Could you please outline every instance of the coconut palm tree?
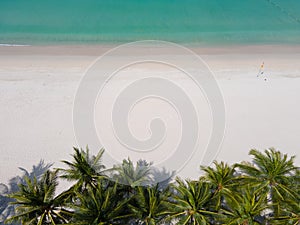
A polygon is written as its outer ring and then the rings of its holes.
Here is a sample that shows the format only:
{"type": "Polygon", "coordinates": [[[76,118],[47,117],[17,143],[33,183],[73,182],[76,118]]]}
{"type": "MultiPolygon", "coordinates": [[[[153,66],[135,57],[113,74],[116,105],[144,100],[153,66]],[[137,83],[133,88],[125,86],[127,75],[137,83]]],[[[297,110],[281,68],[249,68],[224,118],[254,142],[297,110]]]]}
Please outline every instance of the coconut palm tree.
{"type": "Polygon", "coordinates": [[[118,184],[114,182],[114,185],[106,185],[110,182],[106,182],[102,179],[98,179],[96,188],[88,186],[85,192],[75,191],[77,197],[76,201],[69,206],[74,209],[74,215],[70,223],[70,224],[93,225],[99,225],[122,224],[128,224],[127,219],[132,216],[127,206],[130,200],[131,199],[124,199],[122,195],[118,191],[118,184]]]}
{"type": "Polygon", "coordinates": [[[136,166],[129,158],[123,160],[122,164],[114,166],[112,171],[114,171],[112,175],[113,179],[118,181],[118,183],[134,188],[140,186],[145,186],[151,184],[151,169],[152,163],[149,163],[144,160],[140,160],[136,162],[136,166]]]}
{"type": "Polygon", "coordinates": [[[104,149],[101,149],[96,156],[90,156],[88,146],[85,151],[74,147],[75,154],[74,152],[73,157],[73,163],[66,160],[61,161],[69,167],[68,169],[61,169],[63,168],[58,169],[62,174],[60,177],[69,181],[76,181],[75,187],[79,189],[80,191],[84,191],[88,186],[97,187],[97,181],[99,177],[106,177],[104,173],[105,166],[101,162],[102,157],[104,153],[104,149]]]}
{"type": "Polygon", "coordinates": [[[214,193],[213,197],[215,201],[216,209],[219,209],[225,198],[228,197],[232,196],[236,186],[238,185],[238,181],[239,177],[236,176],[236,174],[234,166],[229,166],[227,163],[214,161],[213,164],[214,164],[214,168],[209,166],[206,167],[202,166],[200,167],[205,173],[203,178],[202,179],[212,184],[212,188],[214,193]]]}
{"type": "Polygon", "coordinates": [[[269,204],[273,206],[271,215],[272,214],[276,216],[280,215],[281,206],[279,202],[284,201],[284,196],[288,196],[294,198],[296,194],[292,185],[293,180],[292,180],[297,168],[294,164],[294,160],[295,156],[289,158],[285,153],[284,155],[278,151],[273,148],[264,151],[264,153],[257,151],[259,150],[252,149],[249,153],[253,158],[253,164],[244,162],[245,163],[236,164],[236,166],[243,174],[242,178],[245,184],[250,184],[255,187],[257,192],[267,193],[268,197],[269,204]]]}
{"type": "Polygon", "coordinates": [[[296,200],[292,200],[290,199],[283,203],[283,209],[280,215],[274,218],[272,218],[272,224],[289,225],[289,224],[294,225],[300,225],[300,199],[296,200]]]}
{"type": "Polygon", "coordinates": [[[297,193],[296,197],[294,198],[288,197],[290,196],[285,196],[284,201],[280,203],[281,205],[282,210],[280,215],[276,217],[273,218],[272,223],[273,224],[285,224],[300,225],[300,169],[298,168],[295,175],[293,177],[293,181],[291,185],[293,186],[297,193]]]}
{"type": "Polygon", "coordinates": [[[176,180],[176,184],[173,185],[174,190],[173,201],[169,203],[169,208],[171,212],[168,220],[171,220],[177,224],[183,224],[181,225],[189,224],[202,225],[211,224],[214,216],[216,218],[221,215],[211,210],[210,202],[213,196],[211,189],[211,185],[209,183],[201,181],[194,181],[186,180],[184,181],[178,178],[176,180]]]}
{"type": "Polygon", "coordinates": [[[38,225],[45,224],[57,224],[66,223],[72,214],[72,213],[63,207],[64,200],[62,196],[55,196],[55,191],[58,184],[57,179],[57,171],[53,171],[47,170],[39,182],[35,176],[31,179],[27,177],[25,184],[20,184],[20,190],[8,196],[16,200],[10,204],[16,205],[16,214],[13,216],[7,219],[6,223],[14,222],[14,221],[29,225],[38,224],[38,225]]]}
{"type": "Polygon", "coordinates": [[[227,199],[226,204],[226,208],[221,209],[221,212],[227,217],[222,221],[229,225],[257,225],[266,224],[265,218],[262,215],[263,213],[269,206],[266,201],[267,195],[266,193],[258,194],[253,187],[248,186],[241,188],[240,192],[235,192],[234,195],[227,199]]]}
{"type": "Polygon", "coordinates": [[[7,185],[0,183],[0,224],[4,224],[3,223],[6,219],[14,214],[14,206],[13,206],[9,203],[13,201],[14,200],[7,196],[10,192],[9,188],[7,185]]]}
{"type": "MultiPolygon", "coordinates": [[[[10,179],[8,185],[2,184],[0,184],[0,224],[3,224],[5,220],[11,217],[15,214],[15,209],[16,205],[10,204],[11,202],[16,201],[8,196],[8,195],[19,191],[19,185],[22,184],[26,184],[26,177],[32,180],[35,176],[36,177],[38,181],[43,175],[52,165],[51,163],[45,164],[44,160],[40,160],[38,164],[32,166],[32,170],[30,172],[27,170],[21,167],[18,168],[23,172],[23,176],[16,176],[10,179]]],[[[15,221],[13,225],[17,225],[15,221]]]]}
{"type": "Polygon", "coordinates": [[[134,224],[149,225],[162,224],[166,224],[165,218],[169,214],[168,205],[169,199],[171,194],[168,188],[164,189],[159,188],[158,184],[152,187],[148,186],[149,187],[140,186],[137,188],[137,192],[134,196],[130,204],[130,208],[133,213],[134,220],[134,224]]]}

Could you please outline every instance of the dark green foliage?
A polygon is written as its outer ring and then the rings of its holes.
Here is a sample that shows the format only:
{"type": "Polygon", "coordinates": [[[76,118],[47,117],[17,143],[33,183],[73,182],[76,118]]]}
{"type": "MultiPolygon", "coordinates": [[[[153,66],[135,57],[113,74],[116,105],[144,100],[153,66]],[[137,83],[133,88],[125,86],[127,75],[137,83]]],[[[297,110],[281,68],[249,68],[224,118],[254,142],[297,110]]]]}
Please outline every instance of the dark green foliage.
{"type": "MultiPolygon", "coordinates": [[[[23,176],[17,176],[10,179],[8,185],[2,184],[0,184],[0,224],[3,224],[5,220],[14,215],[15,215],[15,209],[16,205],[10,203],[16,200],[14,199],[9,197],[9,194],[15,193],[15,192],[19,191],[19,186],[20,184],[24,184],[26,183],[26,179],[34,179],[35,176],[39,181],[43,175],[52,165],[53,164],[45,164],[43,160],[39,160],[41,161],[36,165],[32,165],[32,169],[30,172],[23,168],[19,167],[19,169],[23,172],[23,176]]],[[[16,225],[20,224],[21,223],[14,222],[11,224],[16,225]]]]}
{"type": "Polygon", "coordinates": [[[88,188],[84,193],[76,192],[77,202],[69,206],[74,209],[74,215],[69,224],[76,224],[95,225],[124,224],[128,217],[132,216],[132,215],[127,206],[129,199],[124,199],[118,192],[118,183],[111,185],[106,182],[103,183],[101,180],[98,180],[96,188],[88,188]]]}
{"type": "Polygon", "coordinates": [[[104,172],[105,166],[100,162],[104,152],[104,149],[101,149],[96,156],[90,156],[88,147],[85,152],[83,149],[74,148],[75,153],[73,155],[73,163],[65,160],[61,161],[68,166],[68,169],[59,169],[59,171],[63,173],[60,177],[69,181],[74,181],[76,182],[75,186],[81,191],[85,190],[89,186],[97,187],[97,181],[99,177],[105,177],[104,172]]]}
{"type": "Polygon", "coordinates": [[[52,171],[47,170],[39,182],[35,176],[32,180],[27,177],[26,183],[20,185],[20,190],[13,194],[8,196],[16,200],[16,201],[11,203],[16,205],[16,214],[8,219],[6,222],[10,222],[15,221],[30,225],[31,224],[59,224],[67,222],[71,215],[71,213],[66,208],[62,207],[64,200],[60,195],[55,197],[55,191],[58,184],[57,179],[57,171],[52,172],[52,171]]]}
{"type": "Polygon", "coordinates": [[[210,202],[213,197],[212,186],[211,184],[203,181],[194,181],[186,180],[184,181],[177,177],[176,182],[173,186],[175,190],[175,194],[173,196],[173,202],[169,203],[170,211],[171,211],[169,219],[175,220],[177,224],[197,224],[202,225],[209,224],[213,217],[219,216],[217,212],[213,211],[210,206],[210,202]]]}
{"type": "Polygon", "coordinates": [[[265,218],[261,216],[263,212],[269,208],[269,206],[267,203],[267,193],[259,194],[254,189],[249,186],[244,186],[246,187],[241,188],[239,192],[236,192],[231,196],[226,199],[226,208],[220,210],[226,215],[224,220],[225,224],[231,225],[238,224],[254,225],[265,224],[265,218]]]}
{"type": "Polygon", "coordinates": [[[205,174],[196,180],[183,180],[177,177],[173,184],[171,178],[175,174],[153,168],[151,163],[141,160],[135,164],[129,159],[107,170],[101,162],[104,150],[100,150],[96,156],[90,156],[88,148],[85,152],[74,147],[73,162],[63,161],[68,168],[54,171],[47,170],[42,177],[27,173],[27,175],[11,195],[6,185],[0,185],[1,203],[5,203],[0,208],[2,214],[0,218],[4,218],[5,207],[10,203],[14,212],[6,222],[19,222],[23,224],[71,224],[94,225],[109,225],[118,224],[139,225],[172,224],[187,225],[191,224],[200,225],[268,225],[272,224],[293,225],[300,225],[300,169],[294,165],[294,157],[289,157],[272,148],[262,152],[252,149],[249,154],[253,157],[252,162],[243,162],[232,166],[222,162],[214,162],[212,166],[200,167],[205,174]],[[59,177],[76,183],[68,189],[56,196],[55,191],[58,184],[58,172],[62,173],[59,177]]]}
{"type": "Polygon", "coordinates": [[[133,216],[133,221],[137,224],[148,225],[161,224],[165,224],[165,218],[170,214],[169,207],[169,203],[171,195],[169,188],[164,189],[160,189],[158,184],[153,187],[149,186],[147,187],[141,186],[137,187],[136,193],[133,197],[131,202],[129,206],[132,212],[133,216]]]}
{"type": "Polygon", "coordinates": [[[152,164],[151,163],[147,163],[145,160],[141,160],[137,161],[136,165],[129,159],[124,159],[122,163],[122,164],[114,166],[113,171],[112,178],[117,181],[121,184],[129,186],[133,188],[135,187],[149,185],[151,182],[151,176],[150,178],[152,164]]]}
{"type": "Polygon", "coordinates": [[[276,217],[281,214],[282,207],[282,202],[286,201],[287,197],[292,199],[297,197],[297,193],[295,192],[294,183],[295,181],[294,176],[298,168],[294,164],[294,160],[295,156],[289,157],[285,154],[279,152],[272,148],[264,151],[263,153],[258,151],[259,150],[252,149],[249,154],[253,157],[252,163],[245,162],[240,164],[236,164],[236,166],[242,173],[241,177],[244,183],[245,184],[249,184],[253,187],[255,187],[257,193],[267,194],[268,198],[268,202],[270,206],[272,211],[271,216],[276,217]]]}
{"type": "Polygon", "coordinates": [[[205,167],[201,166],[201,168],[205,173],[204,177],[202,177],[203,180],[209,182],[212,186],[213,195],[212,200],[213,200],[216,207],[214,208],[219,209],[222,204],[225,201],[226,197],[231,197],[235,191],[237,189],[235,189],[238,184],[239,177],[236,176],[234,167],[227,164],[223,162],[219,163],[215,161],[212,163],[214,164],[214,168],[209,166],[205,167]]]}

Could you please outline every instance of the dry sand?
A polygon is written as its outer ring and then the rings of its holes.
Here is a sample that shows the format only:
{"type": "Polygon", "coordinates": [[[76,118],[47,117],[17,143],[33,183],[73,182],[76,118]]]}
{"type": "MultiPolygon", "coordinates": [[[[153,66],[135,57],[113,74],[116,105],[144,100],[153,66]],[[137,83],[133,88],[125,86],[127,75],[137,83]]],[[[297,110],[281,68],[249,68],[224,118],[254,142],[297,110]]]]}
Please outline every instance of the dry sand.
{"type": "MultiPolygon", "coordinates": [[[[6,183],[9,178],[22,173],[17,167],[22,167],[29,170],[43,158],[47,162],[54,162],[56,167],[61,166],[59,159],[70,159],[72,148],[76,143],[72,121],[72,110],[74,97],[80,81],[89,65],[100,55],[111,48],[111,46],[23,46],[16,47],[0,46],[0,122],[1,126],[0,137],[0,152],[1,156],[0,169],[0,182],[6,183]]],[[[224,160],[231,163],[250,159],[247,152],[252,148],[263,149],[273,147],[291,155],[298,155],[296,162],[300,164],[299,148],[300,126],[300,46],[242,46],[220,47],[191,47],[204,59],[214,73],[223,94],[226,110],[226,130],[222,146],[216,160],[224,160]],[[265,61],[265,71],[268,81],[256,77],[261,61],[265,61]]],[[[188,177],[198,177],[200,157],[196,152],[192,159],[182,171],[180,175],[188,177]]],[[[137,77],[141,71],[133,71],[137,77]]]]}

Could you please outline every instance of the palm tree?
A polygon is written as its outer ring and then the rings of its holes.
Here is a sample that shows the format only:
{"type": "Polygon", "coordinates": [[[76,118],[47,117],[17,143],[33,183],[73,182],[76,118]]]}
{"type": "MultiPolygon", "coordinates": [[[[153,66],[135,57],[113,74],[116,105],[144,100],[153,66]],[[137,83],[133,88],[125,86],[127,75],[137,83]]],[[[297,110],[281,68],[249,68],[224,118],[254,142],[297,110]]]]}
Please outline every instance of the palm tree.
{"type": "Polygon", "coordinates": [[[113,169],[113,173],[112,176],[114,180],[118,181],[118,183],[134,188],[140,186],[145,186],[151,184],[151,169],[152,163],[149,163],[144,160],[141,160],[137,161],[135,167],[132,161],[128,158],[128,160],[124,159],[121,165],[115,165],[113,169]]]}
{"type": "Polygon", "coordinates": [[[66,223],[72,214],[72,213],[63,207],[64,200],[62,196],[55,197],[55,191],[58,184],[57,179],[57,171],[52,172],[47,170],[39,182],[35,176],[31,179],[27,177],[25,184],[20,184],[20,190],[13,194],[8,196],[16,200],[10,204],[16,204],[16,214],[6,220],[7,223],[14,222],[14,221],[29,225],[38,224],[38,225],[45,224],[57,224],[66,223]]]}
{"type": "Polygon", "coordinates": [[[298,168],[295,175],[293,177],[293,181],[291,184],[294,188],[296,190],[297,194],[295,198],[292,198],[288,196],[285,196],[285,200],[281,203],[281,208],[283,209],[280,215],[276,217],[274,217],[272,223],[277,224],[285,224],[300,225],[300,169],[298,168]]]}
{"type": "Polygon", "coordinates": [[[214,193],[213,197],[216,202],[215,205],[216,205],[216,209],[219,209],[222,203],[224,203],[225,198],[233,195],[234,189],[238,184],[238,178],[235,173],[235,169],[234,166],[230,166],[226,163],[223,162],[219,163],[216,161],[213,162],[215,168],[209,166],[205,167],[203,166],[199,167],[205,172],[203,179],[204,180],[212,184],[212,188],[214,193]]]}
{"type": "Polygon", "coordinates": [[[272,210],[275,215],[276,216],[280,215],[280,202],[284,200],[284,196],[288,196],[294,198],[296,195],[291,185],[293,176],[298,168],[294,166],[294,160],[295,156],[288,158],[288,156],[279,152],[272,148],[270,148],[262,153],[257,150],[252,149],[249,154],[253,156],[253,164],[247,163],[235,164],[243,174],[242,178],[244,182],[250,184],[256,188],[257,192],[267,193],[268,197],[269,204],[273,206],[272,210]]]}
{"type": "Polygon", "coordinates": [[[147,186],[149,187],[139,186],[137,192],[131,201],[130,208],[133,213],[133,216],[136,223],[134,224],[148,225],[163,224],[167,223],[165,221],[166,216],[169,214],[168,205],[170,194],[169,189],[160,189],[158,184],[153,187],[147,186]]]}
{"type": "Polygon", "coordinates": [[[13,215],[14,211],[14,207],[12,205],[8,204],[14,200],[10,198],[7,195],[10,191],[8,186],[4,184],[0,183],[0,224],[1,224],[9,217],[13,215]]]}
{"type": "Polygon", "coordinates": [[[175,191],[173,197],[173,201],[169,203],[169,208],[171,211],[169,219],[178,224],[186,225],[184,224],[207,225],[212,223],[213,217],[217,217],[220,215],[216,212],[211,211],[210,202],[213,195],[210,184],[206,182],[200,181],[190,181],[188,180],[184,181],[178,178],[176,180],[176,184],[173,186],[175,191]]]}
{"type": "MultiPolygon", "coordinates": [[[[32,166],[32,170],[30,172],[25,169],[21,167],[18,168],[23,172],[23,176],[16,176],[10,179],[8,185],[2,184],[0,184],[0,224],[3,224],[4,221],[15,214],[15,209],[16,205],[11,204],[9,204],[15,200],[11,198],[8,195],[19,191],[19,185],[22,184],[26,184],[26,177],[32,180],[35,176],[36,177],[38,181],[43,175],[52,165],[51,163],[45,164],[44,160],[40,160],[38,164],[32,166]]],[[[16,225],[16,222],[13,223],[16,225]]]]}
{"type": "Polygon", "coordinates": [[[99,177],[105,177],[104,172],[105,166],[101,162],[102,157],[105,149],[101,149],[96,156],[90,156],[88,146],[85,151],[74,147],[75,153],[72,155],[74,160],[75,161],[71,162],[65,160],[61,161],[68,166],[68,169],[57,169],[63,173],[60,177],[69,181],[76,181],[75,187],[82,191],[84,191],[88,186],[97,187],[97,181],[99,177]]]}
{"type": "Polygon", "coordinates": [[[234,196],[227,198],[226,204],[226,208],[221,209],[221,212],[226,215],[226,217],[223,222],[228,225],[257,225],[266,224],[265,218],[261,215],[269,206],[266,201],[267,194],[260,194],[256,192],[254,188],[248,186],[241,188],[240,192],[235,192],[234,196]]]}
{"type": "Polygon", "coordinates": [[[289,224],[296,225],[300,225],[300,199],[296,200],[288,199],[283,205],[283,209],[280,215],[274,218],[273,217],[272,224],[278,224],[285,225],[289,224]]]}
{"type": "Polygon", "coordinates": [[[118,185],[116,182],[113,186],[106,184],[110,182],[106,182],[102,179],[98,179],[96,188],[92,188],[91,186],[88,186],[85,192],[80,192],[76,191],[77,200],[69,206],[74,209],[74,214],[73,218],[69,224],[94,225],[99,225],[122,224],[127,224],[127,220],[131,215],[127,206],[129,199],[123,199],[122,195],[118,191],[118,185]]]}

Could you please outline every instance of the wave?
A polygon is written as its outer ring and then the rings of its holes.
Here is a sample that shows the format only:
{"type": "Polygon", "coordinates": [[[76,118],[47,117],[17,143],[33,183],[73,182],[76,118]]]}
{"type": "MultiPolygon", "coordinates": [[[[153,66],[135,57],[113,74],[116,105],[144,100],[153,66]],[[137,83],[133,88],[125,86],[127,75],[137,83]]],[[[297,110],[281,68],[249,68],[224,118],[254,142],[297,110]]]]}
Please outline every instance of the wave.
{"type": "Polygon", "coordinates": [[[6,44],[8,43],[1,44],[0,42],[0,46],[4,46],[15,47],[25,46],[29,46],[31,45],[23,44],[6,44]]]}

